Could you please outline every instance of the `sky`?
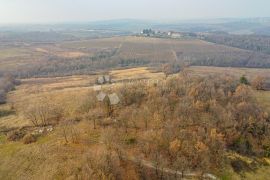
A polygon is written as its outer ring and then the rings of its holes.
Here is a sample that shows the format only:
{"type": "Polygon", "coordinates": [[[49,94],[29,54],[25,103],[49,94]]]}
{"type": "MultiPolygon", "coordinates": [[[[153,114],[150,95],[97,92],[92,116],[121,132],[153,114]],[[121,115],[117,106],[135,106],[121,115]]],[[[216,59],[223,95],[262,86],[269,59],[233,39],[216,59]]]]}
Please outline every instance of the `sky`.
{"type": "Polygon", "coordinates": [[[157,20],[185,20],[192,19],[227,18],[266,17],[270,17],[270,0],[0,0],[0,23],[45,23],[78,22],[86,22],[102,20],[119,19],[134,19],[157,20]]]}

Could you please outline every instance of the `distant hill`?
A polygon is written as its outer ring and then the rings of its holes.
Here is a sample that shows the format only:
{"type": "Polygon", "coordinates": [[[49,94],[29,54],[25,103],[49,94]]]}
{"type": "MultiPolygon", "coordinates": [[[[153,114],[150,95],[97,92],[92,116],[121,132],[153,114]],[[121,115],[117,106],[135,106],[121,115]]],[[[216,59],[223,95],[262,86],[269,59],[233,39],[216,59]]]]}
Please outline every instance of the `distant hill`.
{"type": "Polygon", "coordinates": [[[137,33],[146,28],[150,28],[160,30],[172,30],[176,31],[197,32],[205,32],[222,31],[233,34],[249,34],[270,35],[270,18],[266,17],[267,18],[249,18],[243,19],[235,18],[212,19],[172,21],[160,21],[148,20],[126,19],[107,20],[101,21],[76,23],[72,22],[68,23],[50,24],[37,24],[15,25],[0,25],[0,31],[52,31],[50,30],[59,31],[67,31],[90,30],[105,30],[126,32],[133,33],[137,33]]]}

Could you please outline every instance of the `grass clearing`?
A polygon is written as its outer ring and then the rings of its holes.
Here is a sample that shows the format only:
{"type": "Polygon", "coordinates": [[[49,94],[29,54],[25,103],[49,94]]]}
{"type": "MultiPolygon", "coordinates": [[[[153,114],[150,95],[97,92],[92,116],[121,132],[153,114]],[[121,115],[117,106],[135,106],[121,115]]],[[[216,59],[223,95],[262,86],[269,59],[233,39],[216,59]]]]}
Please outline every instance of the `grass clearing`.
{"type": "Polygon", "coordinates": [[[256,91],[255,94],[255,96],[260,104],[261,104],[262,107],[267,108],[265,109],[269,112],[267,113],[270,113],[270,91],[256,91]]]}
{"type": "Polygon", "coordinates": [[[10,142],[4,141],[6,142],[1,145],[0,143],[0,152],[1,156],[11,156],[13,155],[20,150],[23,146],[24,145],[20,142],[10,142]]]}
{"type": "Polygon", "coordinates": [[[31,55],[31,51],[29,49],[19,48],[8,48],[6,49],[1,49],[0,52],[0,58],[9,58],[23,56],[29,56],[31,55]]]}
{"type": "Polygon", "coordinates": [[[219,75],[232,76],[236,78],[239,78],[244,75],[245,76],[247,77],[249,81],[250,81],[257,76],[262,76],[269,79],[270,77],[270,69],[256,68],[243,68],[225,67],[218,67],[200,66],[192,66],[188,68],[188,72],[192,75],[202,76],[206,76],[213,75],[211,76],[219,75]]]}

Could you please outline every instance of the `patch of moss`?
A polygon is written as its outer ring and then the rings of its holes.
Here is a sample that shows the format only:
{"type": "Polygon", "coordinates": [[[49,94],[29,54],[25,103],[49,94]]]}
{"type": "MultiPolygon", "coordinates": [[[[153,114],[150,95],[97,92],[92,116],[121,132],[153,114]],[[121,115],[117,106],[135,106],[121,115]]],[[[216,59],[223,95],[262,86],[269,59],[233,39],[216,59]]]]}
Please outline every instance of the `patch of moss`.
{"type": "Polygon", "coordinates": [[[40,144],[44,144],[50,141],[51,140],[51,136],[45,135],[43,136],[38,137],[37,142],[35,143],[40,144]]]}
{"type": "Polygon", "coordinates": [[[0,145],[6,143],[6,136],[2,134],[0,134],[0,145]]]}
{"type": "Polygon", "coordinates": [[[126,136],[124,139],[125,144],[129,145],[133,145],[133,144],[137,143],[136,137],[130,136],[126,136]]]}
{"type": "Polygon", "coordinates": [[[0,156],[11,156],[15,154],[17,152],[22,148],[23,144],[18,142],[10,142],[12,143],[7,143],[0,145],[0,156]]]}

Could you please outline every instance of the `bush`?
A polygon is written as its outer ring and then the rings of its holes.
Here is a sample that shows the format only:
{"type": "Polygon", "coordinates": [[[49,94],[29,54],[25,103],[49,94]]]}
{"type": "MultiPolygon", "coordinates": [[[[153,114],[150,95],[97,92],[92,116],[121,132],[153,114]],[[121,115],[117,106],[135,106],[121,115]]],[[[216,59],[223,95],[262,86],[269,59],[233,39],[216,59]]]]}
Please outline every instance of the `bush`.
{"type": "Polygon", "coordinates": [[[264,150],[264,156],[270,158],[270,145],[265,145],[263,146],[264,150]]]}
{"type": "Polygon", "coordinates": [[[2,91],[0,88],[0,104],[2,104],[6,103],[6,95],[3,89],[2,91]]]}
{"type": "Polygon", "coordinates": [[[11,131],[13,132],[9,132],[7,135],[7,140],[12,141],[18,141],[24,137],[25,133],[21,131],[11,131]]]}
{"type": "Polygon", "coordinates": [[[259,76],[257,76],[252,82],[252,87],[257,90],[264,90],[265,88],[266,82],[266,78],[259,76]]]}
{"type": "Polygon", "coordinates": [[[24,136],[23,139],[23,143],[25,144],[29,144],[33,143],[37,141],[37,137],[31,134],[28,134],[24,136]]]}
{"type": "Polygon", "coordinates": [[[240,83],[243,84],[248,85],[249,83],[246,77],[244,76],[243,75],[240,79],[240,83]]]}
{"type": "Polygon", "coordinates": [[[232,161],[231,164],[232,167],[235,172],[240,173],[240,172],[250,170],[250,169],[249,165],[245,162],[241,160],[237,160],[239,159],[232,161]]]}
{"type": "Polygon", "coordinates": [[[252,148],[252,144],[249,142],[247,138],[243,137],[239,137],[239,138],[235,140],[232,146],[232,149],[241,154],[249,155],[253,154],[252,148]]]}
{"type": "Polygon", "coordinates": [[[128,136],[124,138],[126,139],[124,140],[127,145],[131,145],[136,143],[137,141],[135,137],[132,137],[128,136]]]}

